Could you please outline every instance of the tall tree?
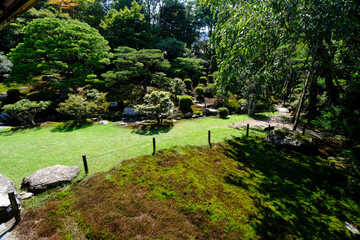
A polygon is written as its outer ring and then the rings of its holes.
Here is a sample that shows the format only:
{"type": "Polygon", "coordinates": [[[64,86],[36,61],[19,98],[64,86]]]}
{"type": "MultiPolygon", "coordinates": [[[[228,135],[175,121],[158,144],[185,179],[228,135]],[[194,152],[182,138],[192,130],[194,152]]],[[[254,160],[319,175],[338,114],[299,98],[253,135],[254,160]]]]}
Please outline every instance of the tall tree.
{"type": "Polygon", "coordinates": [[[108,55],[109,48],[108,43],[99,33],[96,29],[92,28],[87,24],[74,20],[62,20],[55,18],[43,18],[34,20],[25,27],[24,32],[25,35],[24,42],[19,44],[10,54],[10,59],[14,64],[12,76],[6,80],[9,82],[17,82],[21,83],[38,81],[37,76],[44,75],[53,75],[59,79],[55,84],[59,84],[65,87],[84,85],[88,75],[95,73],[101,69],[104,64],[109,62],[108,55]]]}
{"type": "Polygon", "coordinates": [[[170,68],[169,62],[165,59],[162,51],[157,49],[145,49],[137,51],[137,50],[127,47],[120,47],[115,50],[115,59],[113,60],[114,70],[106,72],[103,76],[105,78],[105,82],[107,86],[115,87],[120,85],[129,84],[129,82],[134,82],[142,84],[145,92],[146,92],[147,84],[151,81],[152,75],[156,72],[161,72],[165,71],[170,68]]]}
{"type": "Polygon", "coordinates": [[[103,28],[105,37],[109,42],[111,47],[114,48],[121,46],[127,46],[138,49],[145,48],[151,48],[155,37],[152,31],[151,27],[145,20],[145,16],[141,12],[142,7],[137,3],[133,2],[130,9],[126,6],[118,11],[114,9],[111,9],[102,22],[100,26],[103,28]]]}
{"type": "Polygon", "coordinates": [[[359,20],[358,16],[359,6],[358,1],[336,0],[326,1],[322,0],[298,1],[273,1],[267,0],[254,2],[239,0],[235,1],[227,0],[221,2],[213,0],[202,0],[210,5],[213,12],[217,17],[217,24],[213,38],[215,42],[220,70],[220,83],[225,86],[243,86],[250,92],[254,91],[263,92],[274,92],[277,86],[283,87],[282,81],[292,75],[291,71],[280,71],[284,69],[294,70],[296,63],[295,58],[297,46],[302,44],[306,47],[308,56],[303,63],[304,68],[300,69],[304,77],[306,70],[310,73],[309,78],[309,117],[312,118],[316,109],[316,94],[319,88],[317,81],[320,77],[325,79],[325,85],[330,101],[336,105],[339,89],[335,84],[337,79],[344,78],[348,79],[355,70],[356,62],[358,62],[359,46],[359,20]],[[340,71],[343,67],[345,58],[348,62],[345,71],[340,71]]]}
{"type": "Polygon", "coordinates": [[[160,9],[160,19],[159,24],[161,32],[161,36],[164,38],[175,38],[180,41],[184,42],[190,47],[195,40],[198,34],[196,25],[191,17],[187,13],[185,5],[177,0],[168,0],[164,1],[164,5],[160,9]]]}

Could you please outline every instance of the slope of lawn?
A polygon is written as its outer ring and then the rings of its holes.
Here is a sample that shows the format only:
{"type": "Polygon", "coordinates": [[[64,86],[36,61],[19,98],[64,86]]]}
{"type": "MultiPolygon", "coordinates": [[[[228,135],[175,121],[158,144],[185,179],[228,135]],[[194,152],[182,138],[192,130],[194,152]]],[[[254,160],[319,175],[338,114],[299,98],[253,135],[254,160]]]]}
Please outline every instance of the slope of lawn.
{"type": "Polygon", "coordinates": [[[286,149],[280,149],[259,138],[230,139],[226,144],[216,145],[212,148],[206,147],[175,147],[157,152],[154,156],[148,155],[124,161],[109,171],[95,174],[71,185],[63,191],[55,191],[26,202],[23,221],[18,228],[24,239],[115,239],[356,239],[345,227],[345,221],[356,227],[360,227],[360,209],[358,203],[346,194],[346,176],[344,172],[328,166],[319,156],[308,156],[286,149]],[[38,204],[42,196],[49,199],[38,204]]]}
{"type": "MultiPolygon", "coordinates": [[[[227,119],[213,118],[211,117],[193,120],[182,120],[176,123],[174,127],[155,130],[136,130],[117,126],[116,123],[105,125],[95,125],[76,129],[63,127],[62,125],[55,127],[45,127],[23,130],[12,131],[8,129],[0,130],[0,173],[11,179],[19,186],[23,178],[40,169],[57,164],[66,165],[76,165],[82,167],[82,155],[87,155],[90,173],[109,170],[113,166],[117,164],[122,160],[146,154],[153,153],[152,138],[156,137],[156,146],[157,150],[167,148],[174,146],[195,145],[204,145],[208,144],[208,130],[212,131],[212,142],[218,142],[224,139],[245,134],[245,129],[237,130],[229,127],[230,124],[248,119],[249,117],[245,115],[235,115],[227,119]]],[[[272,114],[268,113],[258,116],[263,118],[272,114]]],[[[259,132],[254,130],[250,134],[259,134],[259,132]]]]}

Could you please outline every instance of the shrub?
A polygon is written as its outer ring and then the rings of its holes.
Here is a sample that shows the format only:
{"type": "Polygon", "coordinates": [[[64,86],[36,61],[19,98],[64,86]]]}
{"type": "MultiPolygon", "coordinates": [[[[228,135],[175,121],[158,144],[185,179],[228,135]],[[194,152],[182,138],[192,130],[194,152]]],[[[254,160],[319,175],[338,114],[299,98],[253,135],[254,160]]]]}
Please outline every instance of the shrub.
{"type": "Polygon", "coordinates": [[[200,77],[199,82],[200,84],[207,85],[207,78],[205,76],[201,76],[203,77],[200,77]]]}
{"type": "Polygon", "coordinates": [[[213,98],[216,94],[216,92],[217,90],[215,85],[213,84],[208,86],[205,89],[204,96],[209,98],[213,98]]]}
{"type": "Polygon", "coordinates": [[[248,107],[248,101],[245,99],[241,99],[239,100],[238,101],[238,113],[247,113],[248,107]]]}
{"type": "Polygon", "coordinates": [[[203,87],[204,89],[204,84],[200,83],[196,86],[199,87],[203,87]]]}
{"type": "Polygon", "coordinates": [[[207,78],[207,82],[210,83],[214,83],[214,79],[213,75],[209,74],[207,78]]]}
{"type": "Polygon", "coordinates": [[[5,113],[9,113],[11,115],[15,117],[20,121],[25,121],[27,125],[28,124],[31,125],[35,125],[34,119],[36,114],[46,109],[50,104],[50,102],[41,101],[39,102],[31,101],[27,99],[23,99],[13,104],[10,104],[6,105],[1,109],[3,109],[5,113]]]}
{"type": "Polygon", "coordinates": [[[192,107],[193,101],[193,100],[191,96],[182,96],[181,98],[180,96],[179,103],[179,109],[183,112],[192,112],[191,105],[192,107]]]}
{"type": "Polygon", "coordinates": [[[218,108],[218,113],[220,117],[221,118],[226,118],[229,114],[229,110],[225,107],[220,107],[222,108],[218,108]]]}
{"type": "Polygon", "coordinates": [[[136,105],[135,108],[136,112],[140,114],[144,114],[148,116],[152,116],[156,117],[158,126],[162,124],[162,121],[163,117],[168,115],[172,113],[174,104],[171,100],[170,95],[172,95],[168,92],[161,91],[161,92],[157,91],[154,91],[150,93],[152,94],[146,94],[144,98],[144,100],[145,104],[141,105],[136,105]]]}
{"type": "Polygon", "coordinates": [[[185,81],[184,82],[186,86],[187,91],[188,90],[191,91],[192,87],[192,80],[188,78],[187,78],[183,80],[185,81]]]}
{"type": "Polygon", "coordinates": [[[17,89],[9,89],[7,92],[7,96],[4,102],[4,106],[6,104],[11,104],[15,103],[20,100],[20,91],[17,89]]]}
{"type": "Polygon", "coordinates": [[[202,97],[204,94],[204,87],[200,86],[198,86],[195,90],[195,92],[198,97],[202,97]]]}
{"type": "Polygon", "coordinates": [[[226,107],[227,107],[230,112],[234,112],[237,111],[238,107],[239,109],[239,104],[237,99],[235,98],[229,98],[225,106],[226,107]]]}
{"type": "Polygon", "coordinates": [[[55,101],[60,97],[59,94],[57,94],[53,92],[42,91],[42,92],[33,93],[27,96],[27,100],[28,99],[31,101],[55,101]]]}

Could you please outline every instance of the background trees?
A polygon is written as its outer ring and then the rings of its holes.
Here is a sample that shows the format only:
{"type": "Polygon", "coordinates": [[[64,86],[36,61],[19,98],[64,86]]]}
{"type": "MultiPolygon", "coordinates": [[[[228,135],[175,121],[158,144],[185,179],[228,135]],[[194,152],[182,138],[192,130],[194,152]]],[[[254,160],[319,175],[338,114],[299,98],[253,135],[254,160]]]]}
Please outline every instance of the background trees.
{"type": "Polygon", "coordinates": [[[131,47],[136,49],[147,48],[151,48],[154,44],[154,38],[150,24],[147,23],[144,14],[141,13],[142,8],[137,2],[132,2],[130,9],[126,6],[118,11],[115,9],[111,9],[100,24],[101,27],[104,31],[104,37],[108,40],[111,47],[114,48],[121,46],[126,46],[131,47]]]}
{"type": "Polygon", "coordinates": [[[61,20],[57,18],[44,18],[37,19],[28,24],[24,31],[25,35],[24,42],[19,44],[10,54],[10,58],[14,64],[13,73],[7,81],[11,82],[15,81],[20,83],[33,82],[35,77],[41,75],[52,75],[58,77],[58,84],[62,86],[71,86],[84,85],[87,75],[95,73],[102,68],[102,65],[109,62],[108,55],[109,47],[107,42],[99,33],[96,29],[92,28],[87,24],[74,20],[61,20]]]}

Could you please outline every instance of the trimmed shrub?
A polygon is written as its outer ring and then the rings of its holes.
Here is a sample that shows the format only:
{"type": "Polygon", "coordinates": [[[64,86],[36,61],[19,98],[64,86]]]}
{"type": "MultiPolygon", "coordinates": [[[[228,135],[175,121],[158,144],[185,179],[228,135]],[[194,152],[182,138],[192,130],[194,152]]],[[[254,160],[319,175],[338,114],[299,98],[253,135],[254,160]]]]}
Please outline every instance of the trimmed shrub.
{"type": "Polygon", "coordinates": [[[220,117],[220,118],[224,118],[225,119],[229,114],[229,110],[225,107],[220,107],[222,108],[218,108],[218,113],[220,117]]]}
{"type": "Polygon", "coordinates": [[[192,112],[192,108],[191,107],[193,104],[193,100],[191,96],[182,96],[181,98],[180,96],[179,103],[179,109],[183,112],[192,112]]]}
{"type": "Polygon", "coordinates": [[[205,76],[201,76],[203,77],[200,77],[199,82],[200,84],[207,85],[207,78],[205,76]]]}
{"type": "Polygon", "coordinates": [[[196,86],[195,92],[198,97],[202,97],[204,94],[204,87],[200,86],[198,86],[197,88],[196,86]]]}
{"type": "Polygon", "coordinates": [[[185,81],[184,82],[186,86],[186,89],[190,91],[192,90],[192,80],[188,78],[187,78],[183,80],[185,81]]]}

